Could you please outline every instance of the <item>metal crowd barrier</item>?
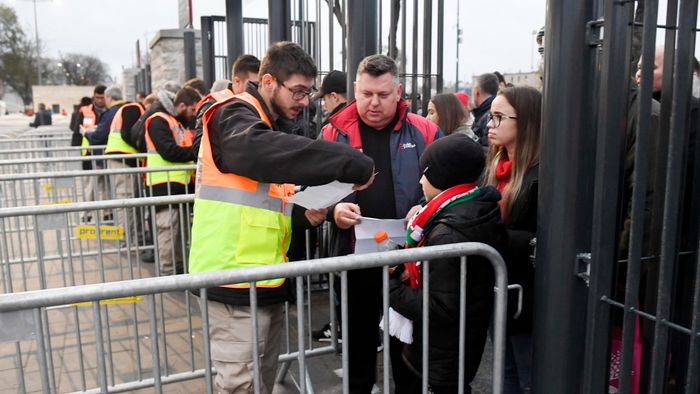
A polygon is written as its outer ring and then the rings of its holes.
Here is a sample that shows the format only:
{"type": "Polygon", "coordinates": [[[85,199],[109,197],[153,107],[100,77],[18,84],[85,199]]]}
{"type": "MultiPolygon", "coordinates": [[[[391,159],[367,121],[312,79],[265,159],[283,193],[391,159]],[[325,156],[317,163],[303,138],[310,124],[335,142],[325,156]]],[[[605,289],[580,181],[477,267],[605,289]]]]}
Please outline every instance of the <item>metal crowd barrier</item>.
{"type": "MultiPolygon", "coordinates": [[[[179,216],[182,230],[178,232],[171,230],[173,237],[180,237],[182,250],[178,250],[186,262],[191,212],[190,205],[193,201],[193,195],[140,198],[6,208],[0,209],[0,265],[2,293],[7,293],[112,281],[143,277],[152,275],[143,265],[140,252],[153,250],[158,264],[158,241],[154,234],[156,206],[167,205],[167,209],[176,210],[179,216]],[[108,211],[112,217],[104,217],[108,211]]],[[[128,172],[137,173],[145,169],[123,169],[128,172]]],[[[171,256],[175,256],[176,251],[171,249],[171,256]]],[[[155,275],[160,274],[156,264],[155,275]]]]}
{"type": "MultiPolygon", "coordinates": [[[[347,270],[383,267],[384,315],[388,316],[388,266],[411,261],[422,261],[425,278],[430,272],[429,260],[461,257],[460,347],[459,358],[461,367],[465,359],[466,291],[467,255],[479,255],[488,259],[495,269],[495,307],[493,331],[494,354],[493,365],[493,393],[501,393],[503,388],[505,341],[507,272],[504,261],[494,249],[484,244],[463,243],[405,250],[320,259],[270,266],[154,278],[0,295],[0,334],[4,342],[0,344],[0,377],[15,374],[16,383],[7,387],[21,391],[65,392],[72,390],[82,392],[122,392],[151,387],[160,394],[164,385],[179,382],[185,392],[212,392],[213,371],[209,349],[208,302],[194,303],[190,291],[199,289],[202,299],[206,299],[206,288],[232,283],[250,283],[251,307],[253,311],[253,343],[257,333],[257,303],[255,281],[281,277],[296,278],[296,317],[297,337],[293,339],[287,326],[287,349],[296,349],[280,356],[280,362],[298,361],[300,393],[314,392],[308,373],[308,358],[336,350],[333,346],[314,348],[312,343],[307,346],[304,285],[303,278],[308,275],[341,271],[342,300],[347,300],[347,270]]],[[[351,339],[348,334],[347,304],[341,306],[343,337],[342,349],[343,393],[349,393],[347,374],[351,339]]],[[[423,288],[423,370],[428,371],[428,286],[423,288]]],[[[255,392],[260,393],[258,347],[253,347],[254,370],[256,374],[255,392]]],[[[389,364],[389,340],[384,334],[384,364],[389,364]]],[[[384,368],[384,388],[388,390],[390,380],[388,368],[384,368]]],[[[428,373],[423,375],[422,392],[428,393],[428,373]]],[[[461,393],[464,385],[463,368],[459,377],[461,393]]],[[[278,378],[284,378],[284,369],[278,378]]]]}
{"type": "Polygon", "coordinates": [[[185,170],[193,171],[197,168],[195,164],[177,166],[150,168],[143,167],[83,170],[38,172],[17,174],[0,174],[0,207],[20,207],[32,205],[57,204],[92,200],[86,195],[91,191],[95,197],[103,193],[99,188],[98,178],[105,178],[105,190],[101,200],[126,198],[127,196],[119,195],[115,189],[115,183],[109,180],[116,176],[126,176],[129,197],[134,196],[146,196],[151,194],[144,185],[143,179],[148,173],[185,170]]]}
{"type": "Polygon", "coordinates": [[[20,148],[0,149],[0,157],[3,159],[12,159],[16,160],[27,159],[34,159],[54,157],[71,157],[80,156],[82,151],[102,150],[106,148],[106,145],[91,145],[86,147],[78,146],[68,146],[37,148],[20,148]]]}
{"type": "Polygon", "coordinates": [[[134,154],[121,154],[95,155],[68,157],[56,157],[36,159],[4,160],[0,160],[0,174],[12,174],[37,172],[77,170],[82,168],[82,163],[87,161],[92,163],[94,167],[104,167],[103,163],[108,160],[117,160],[140,159],[146,158],[147,153],[138,153],[134,154]]]}

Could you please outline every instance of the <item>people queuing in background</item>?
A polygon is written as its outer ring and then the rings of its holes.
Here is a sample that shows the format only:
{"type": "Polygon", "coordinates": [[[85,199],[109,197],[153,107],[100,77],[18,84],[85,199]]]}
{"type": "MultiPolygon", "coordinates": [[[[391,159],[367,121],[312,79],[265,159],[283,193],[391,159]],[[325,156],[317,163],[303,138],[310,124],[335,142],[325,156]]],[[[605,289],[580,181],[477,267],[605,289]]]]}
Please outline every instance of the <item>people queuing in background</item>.
{"type": "MultiPolygon", "coordinates": [[[[166,93],[160,101],[162,107],[145,121],[147,153],[146,168],[168,167],[194,163],[196,157],[191,148],[194,135],[192,130],[189,126],[195,114],[195,107],[200,98],[198,93],[195,89],[184,87],[174,95],[166,93]]],[[[180,233],[186,231],[182,227],[179,210],[173,206],[164,205],[156,207],[156,234],[159,248],[157,258],[160,275],[170,275],[184,272],[183,259],[185,252],[180,233]]],[[[153,197],[192,193],[193,189],[193,171],[185,170],[150,172],[146,174],[146,185],[153,197]]]]}
{"type": "Polygon", "coordinates": [[[455,95],[451,93],[443,93],[435,96],[431,99],[428,105],[428,111],[426,118],[438,125],[445,135],[449,135],[455,133],[459,133],[464,134],[474,141],[478,142],[478,138],[471,129],[467,126],[468,114],[466,109],[455,95]]]}
{"type": "Polygon", "coordinates": [[[48,125],[52,125],[52,115],[51,111],[47,109],[45,103],[39,103],[38,107],[38,111],[36,112],[34,121],[28,124],[32,127],[36,128],[40,126],[48,125]]]}
{"type": "Polygon", "coordinates": [[[488,134],[489,148],[484,176],[484,186],[495,186],[501,192],[502,198],[499,203],[502,217],[508,233],[508,246],[504,256],[508,270],[509,284],[520,284],[523,288],[522,314],[514,318],[518,303],[516,294],[511,294],[508,301],[508,320],[507,324],[505,393],[529,393],[531,384],[532,344],[532,324],[534,281],[534,265],[531,259],[533,252],[532,239],[536,237],[538,179],[542,98],[535,88],[522,86],[503,89],[493,100],[488,118],[488,134]]]}
{"type": "Polygon", "coordinates": [[[202,79],[194,78],[192,78],[184,83],[182,87],[186,87],[194,89],[198,94],[201,100],[201,98],[206,96],[209,92],[209,90],[205,83],[202,79]]]}
{"type": "Polygon", "coordinates": [[[472,126],[472,130],[479,139],[479,143],[483,146],[488,146],[488,133],[487,122],[491,104],[499,90],[499,81],[496,75],[491,73],[486,73],[478,76],[473,87],[470,104],[472,105],[472,113],[474,117],[474,122],[472,126]]]}
{"type": "Polygon", "coordinates": [[[223,83],[219,81],[214,82],[210,93],[202,98],[197,104],[196,109],[194,132],[194,137],[192,148],[196,156],[198,155],[203,131],[203,115],[214,103],[225,100],[234,94],[239,94],[244,92],[248,81],[258,84],[258,74],[260,66],[260,60],[252,55],[246,54],[242,54],[235,61],[231,69],[232,83],[228,83],[222,87],[223,83]]]}
{"type": "Polygon", "coordinates": [[[313,98],[323,100],[323,105],[326,115],[323,122],[322,127],[327,124],[331,116],[332,116],[343,108],[344,108],[347,103],[347,73],[341,71],[333,70],[326,75],[322,81],[321,88],[313,98]]]}

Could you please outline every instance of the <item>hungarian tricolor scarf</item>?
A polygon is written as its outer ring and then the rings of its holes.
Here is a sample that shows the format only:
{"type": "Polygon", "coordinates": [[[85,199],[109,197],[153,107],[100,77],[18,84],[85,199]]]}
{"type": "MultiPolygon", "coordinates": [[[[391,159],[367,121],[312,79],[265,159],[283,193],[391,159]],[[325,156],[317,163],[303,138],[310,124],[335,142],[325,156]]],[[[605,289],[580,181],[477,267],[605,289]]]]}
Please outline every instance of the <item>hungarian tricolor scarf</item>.
{"type": "MultiPolygon", "coordinates": [[[[444,190],[429,202],[410,219],[408,226],[406,240],[406,248],[413,248],[422,246],[425,241],[425,236],[433,223],[433,220],[445,209],[472,200],[480,194],[480,188],[474,183],[462,184],[444,190]]],[[[409,284],[411,288],[421,288],[420,262],[410,262],[405,264],[405,268],[409,274],[409,284]]]]}

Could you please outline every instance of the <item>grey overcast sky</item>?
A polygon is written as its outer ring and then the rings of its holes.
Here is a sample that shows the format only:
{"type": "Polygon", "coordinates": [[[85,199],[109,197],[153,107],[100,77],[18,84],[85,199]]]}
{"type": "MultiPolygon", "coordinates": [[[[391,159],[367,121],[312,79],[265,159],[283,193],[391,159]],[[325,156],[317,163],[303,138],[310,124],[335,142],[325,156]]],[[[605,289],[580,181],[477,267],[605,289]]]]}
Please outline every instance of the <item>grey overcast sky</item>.
{"type": "MultiPolygon", "coordinates": [[[[56,57],[61,53],[82,53],[95,55],[110,66],[110,75],[121,80],[121,68],[135,65],[135,42],[140,39],[142,50],[158,30],[178,28],[177,0],[37,0],[37,13],[39,38],[46,55],[56,57]]],[[[473,74],[496,70],[507,72],[531,70],[535,54],[532,32],[544,24],[546,0],[514,0],[480,1],[460,1],[460,21],[463,37],[460,49],[459,74],[462,81],[470,80],[473,74]]],[[[445,0],[444,77],[446,81],[455,81],[456,47],[457,0],[445,0]]],[[[32,0],[0,0],[0,3],[14,8],[26,33],[34,39],[34,12],[32,0]]],[[[199,28],[200,15],[225,15],[224,0],[193,0],[194,27],[199,28]]],[[[246,17],[266,17],[268,1],[262,0],[244,0],[243,12],[246,17]]],[[[383,0],[384,27],[383,40],[386,44],[389,8],[389,0],[383,0]]],[[[315,19],[315,0],[309,2],[309,19],[315,19]]],[[[409,7],[408,37],[412,35],[411,11],[409,7]]],[[[327,16],[326,2],[322,1],[322,15],[327,16]]],[[[432,25],[438,26],[435,17],[432,25]]],[[[322,19],[322,25],[328,21],[322,19]]],[[[294,5],[300,0],[293,0],[294,5]]]]}
{"type": "MultiPolygon", "coordinates": [[[[82,53],[95,55],[109,65],[111,76],[121,79],[121,68],[135,65],[135,42],[140,39],[142,52],[158,30],[178,28],[178,0],[37,0],[37,13],[39,38],[46,55],[56,57],[60,53],[82,53]]],[[[455,80],[457,8],[459,2],[459,19],[463,34],[462,43],[459,50],[459,76],[461,81],[470,81],[472,75],[490,71],[515,72],[532,70],[536,64],[536,53],[533,33],[545,24],[546,0],[544,0],[445,0],[444,79],[448,84],[455,80]]],[[[34,37],[34,12],[32,0],[0,0],[0,3],[13,7],[17,12],[20,22],[29,36],[34,37]]],[[[225,15],[224,0],[193,0],[194,28],[199,28],[201,15],[225,15]]],[[[243,0],[243,12],[246,17],[266,17],[268,0],[243,0]]],[[[383,42],[386,44],[390,0],[383,0],[383,42]]],[[[291,0],[295,11],[299,1],[306,1],[309,5],[308,16],[313,20],[316,14],[314,0],[291,0]]],[[[321,1],[321,31],[325,32],[327,28],[327,14],[326,1],[321,1]]],[[[412,32],[411,9],[412,1],[408,1],[408,48],[412,32]]],[[[659,19],[665,18],[665,6],[662,1],[659,19]]],[[[433,29],[438,25],[436,16],[433,20],[433,29]]],[[[334,48],[340,48],[339,37],[334,48]]],[[[419,18],[422,23],[422,5],[419,18]]],[[[341,68],[337,61],[334,68],[341,68]]],[[[322,64],[322,68],[328,68],[328,64],[322,64]]],[[[437,63],[434,55],[433,66],[437,63]]]]}

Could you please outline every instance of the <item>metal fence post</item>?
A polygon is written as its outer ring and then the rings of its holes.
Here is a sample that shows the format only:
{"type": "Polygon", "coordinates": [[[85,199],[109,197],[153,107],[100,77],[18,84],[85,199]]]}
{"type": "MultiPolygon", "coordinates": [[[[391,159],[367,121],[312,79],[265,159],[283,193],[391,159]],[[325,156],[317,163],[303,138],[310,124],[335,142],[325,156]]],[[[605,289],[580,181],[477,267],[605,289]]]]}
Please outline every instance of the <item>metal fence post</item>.
{"type": "Polygon", "coordinates": [[[543,114],[539,179],[539,195],[538,240],[534,298],[532,391],[539,393],[559,393],[576,391],[580,384],[582,365],[582,358],[571,356],[583,354],[586,295],[585,283],[573,275],[577,252],[588,248],[591,215],[591,200],[584,191],[592,187],[593,173],[589,163],[593,162],[595,136],[590,132],[593,122],[590,114],[594,113],[592,94],[593,89],[594,51],[585,45],[586,24],[591,18],[594,8],[594,0],[550,0],[548,4],[543,114]]]}
{"type": "Polygon", "coordinates": [[[673,273],[678,259],[677,250],[679,234],[680,205],[682,201],[682,177],[684,161],[685,134],[690,107],[691,77],[692,71],[691,62],[697,16],[698,0],[687,0],[680,3],[679,19],[676,50],[674,55],[673,87],[668,154],[668,163],[666,175],[666,186],[664,194],[663,230],[659,266],[659,276],[656,314],[657,318],[655,327],[650,388],[652,392],[662,392],[665,382],[666,363],[668,358],[668,327],[665,323],[669,320],[671,312],[671,301],[673,286],[673,273]]]}
{"type": "Polygon", "coordinates": [[[347,61],[348,85],[347,89],[348,97],[348,101],[354,99],[354,93],[353,82],[360,62],[364,57],[378,53],[377,42],[377,26],[379,22],[377,16],[377,0],[354,0],[348,2],[346,21],[347,27],[347,40],[348,56],[347,61]]]}
{"type": "Polygon", "coordinates": [[[214,50],[213,46],[214,42],[213,38],[213,19],[209,16],[201,16],[201,36],[202,58],[203,79],[207,86],[211,86],[214,80],[215,72],[214,50]]]}
{"type": "MultiPolygon", "coordinates": [[[[227,42],[227,54],[228,62],[227,64],[232,66],[238,56],[244,53],[244,30],[242,6],[242,0],[226,0],[226,20],[227,42]]],[[[229,75],[230,70],[226,70],[226,75],[229,75]]],[[[233,80],[233,75],[230,75],[230,79],[233,80]]]]}
{"type": "Polygon", "coordinates": [[[291,41],[291,9],[290,0],[284,0],[280,1],[274,0],[268,0],[268,31],[269,45],[279,41],[291,41]]]}

